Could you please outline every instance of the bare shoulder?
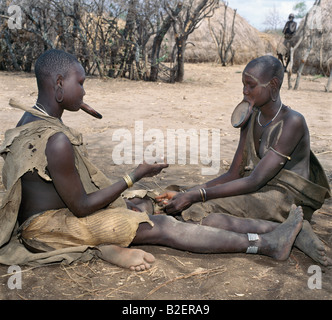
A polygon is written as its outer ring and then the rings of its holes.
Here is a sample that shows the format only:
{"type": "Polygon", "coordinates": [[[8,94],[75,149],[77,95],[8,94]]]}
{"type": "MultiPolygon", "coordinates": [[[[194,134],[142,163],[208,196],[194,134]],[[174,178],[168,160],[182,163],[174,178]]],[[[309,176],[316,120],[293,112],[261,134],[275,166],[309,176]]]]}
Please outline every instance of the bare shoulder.
{"type": "Polygon", "coordinates": [[[60,132],[56,133],[50,137],[47,143],[46,150],[46,154],[49,158],[49,156],[56,157],[63,156],[67,154],[72,154],[73,152],[73,148],[71,143],[69,139],[64,133],[60,132]]]}
{"type": "Polygon", "coordinates": [[[303,130],[307,129],[307,126],[305,118],[302,114],[297,111],[293,110],[294,109],[287,108],[285,112],[284,118],[285,122],[285,126],[288,127],[293,128],[293,130],[303,130]]]}
{"type": "Polygon", "coordinates": [[[299,112],[290,108],[287,108],[285,114],[285,120],[289,121],[293,123],[305,123],[305,119],[303,115],[299,112]]]}

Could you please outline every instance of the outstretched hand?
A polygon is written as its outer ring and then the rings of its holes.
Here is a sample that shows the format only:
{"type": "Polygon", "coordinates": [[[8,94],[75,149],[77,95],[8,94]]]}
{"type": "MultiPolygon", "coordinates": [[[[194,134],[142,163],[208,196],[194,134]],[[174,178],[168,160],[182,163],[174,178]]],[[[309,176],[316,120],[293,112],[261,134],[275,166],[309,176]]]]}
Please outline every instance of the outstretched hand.
{"type": "Polygon", "coordinates": [[[145,162],[144,163],[139,165],[135,170],[135,176],[137,180],[139,180],[145,177],[152,177],[159,174],[163,169],[168,167],[169,165],[165,163],[161,163],[149,164],[145,162]]]}

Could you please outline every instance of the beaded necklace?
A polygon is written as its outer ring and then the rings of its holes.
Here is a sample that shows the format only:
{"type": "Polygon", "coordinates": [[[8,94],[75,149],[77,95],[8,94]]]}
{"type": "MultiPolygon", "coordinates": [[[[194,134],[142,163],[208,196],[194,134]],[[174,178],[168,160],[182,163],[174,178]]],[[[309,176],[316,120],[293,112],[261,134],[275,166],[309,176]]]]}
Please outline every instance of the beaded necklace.
{"type": "Polygon", "coordinates": [[[260,110],[257,118],[257,120],[259,125],[264,128],[266,127],[274,121],[279,114],[282,108],[283,105],[282,102],[278,111],[271,121],[270,120],[267,124],[263,125],[262,125],[260,121],[261,112],[260,110]]]}

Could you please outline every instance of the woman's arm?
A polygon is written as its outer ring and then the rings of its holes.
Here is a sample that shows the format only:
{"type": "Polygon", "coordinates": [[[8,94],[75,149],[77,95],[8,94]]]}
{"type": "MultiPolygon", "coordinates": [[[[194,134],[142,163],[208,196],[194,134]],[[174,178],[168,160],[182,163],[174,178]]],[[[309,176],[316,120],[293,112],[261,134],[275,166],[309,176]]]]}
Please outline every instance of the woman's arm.
{"type": "MultiPolygon", "coordinates": [[[[249,177],[242,177],[236,174],[238,169],[230,176],[233,178],[237,175],[238,179],[231,179],[218,184],[211,182],[200,188],[194,189],[186,193],[177,195],[166,205],[165,209],[166,213],[175,214],[186,209],[196,202],[245,194],[257,191],[262,187],[266,185],[268,181],[275,177],[284,166],[287,160],[284,155],[291,155],[303,137],[305,132],[305,125],[303,117],[298,114],[293,114],[284,121],[282,133],[273,146],[274,151],[272,150],[267,151],[263,158],[259,162],[249,177]],[[202,194],[202,189],[204,189],[202,194]]],[[[241,168],[240,164],[241,156],[235,155],[233,164],[235,168],[241,168]]],[[[215,180],[220,182],[223,178],[217,179],[215,180]]],[[[237,148],[239,152],[242,148],[237,148]]]]}
{"type": "MultiPolygon", "coordinates": [[[[50,138],[47,144],[46,153],[48,164],[47,168],[49,172],[56,190],[63,201],[73,214],[78,217],[83,217],[91,214],[105,207],[117,199],[128,187],[127,182],[123,179],[108,187],[89,194],[85,192],[81,179],[75,165],[75,158],[73,148],[67,136],[62,133],[57,133],[50,138]]],[[[162,169],[168,166],[165,164],[156,164],[154,165],[142,164],[135,169],[133,173],[134,178],[134,182],[139,180],[146,176],[153,176],[160,173],[162,169]]]]}

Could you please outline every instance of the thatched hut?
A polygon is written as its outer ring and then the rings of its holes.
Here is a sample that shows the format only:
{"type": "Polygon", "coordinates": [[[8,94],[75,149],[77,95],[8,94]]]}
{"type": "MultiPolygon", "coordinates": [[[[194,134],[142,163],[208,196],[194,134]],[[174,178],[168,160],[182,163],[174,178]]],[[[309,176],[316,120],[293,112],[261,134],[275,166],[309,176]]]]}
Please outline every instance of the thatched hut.
{"type": "Polygon", "coordinates": [[[332,14],[332,0],[321,0],[319,5],[314,5],[309,11],[306,24],[304,18],[300,24],[297,32],[297,36],[299,38],[305,26],[305,38],[294,53],[294,71],[297,70],[310,44],[310,32],[312,32],[313,40],[313,45],[303,70],[303,74],[313,74],[311,75],[320,74],[329,75],[332,67],[332,22],[331,18],[332,14]]]}
{"type": "MultiPolygon", "coordinates": [[[[235,64],[246,64],[251,60],[262,55],[270,53],[275,55],[279,38],[273,35],[260,32],[249,24],[243,17],[236,13],[235,23],[234,27],[235,35],[232,47],[234,54],[232,61],[235,64]]],[[[199,28],[192,33],[189,37],[186,52],[186,60],[193,62],[211,62],[218,61],[218,56],[216,46],[209,29],[209,23],[207,19],[204,19],[199,28]]],[[[210,20],[211,27],[217,30],[221,28],[220,23],[224,23],[225,6],[223,5],[215,11],[213,16],[210,20]]],[[[226,11],[226,23],[229,34],[231,33],[234,13],[234,10],[228,7],[226,11]]]]}

